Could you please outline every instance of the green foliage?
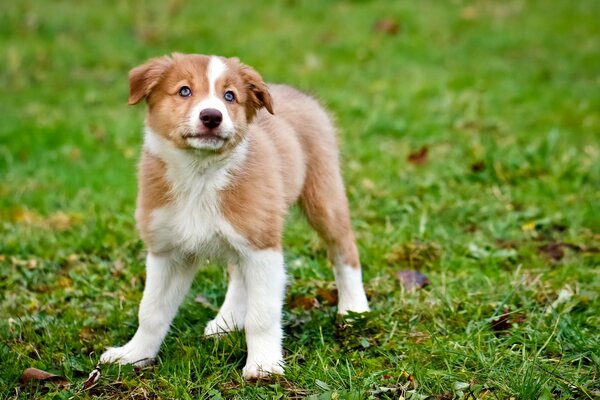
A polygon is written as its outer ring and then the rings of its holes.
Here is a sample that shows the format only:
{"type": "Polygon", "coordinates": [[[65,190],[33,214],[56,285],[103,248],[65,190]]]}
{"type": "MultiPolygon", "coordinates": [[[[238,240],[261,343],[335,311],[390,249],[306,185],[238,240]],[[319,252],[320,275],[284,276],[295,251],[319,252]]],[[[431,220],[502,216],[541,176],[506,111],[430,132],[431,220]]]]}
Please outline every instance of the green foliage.
{"type": "Polygon", "coordinates": [[[210,398],[415,399],[592,398],[600,396],[600,278],[598,274],[600,239],[600,57],[598,51],[600,3],[594,0],[520,1],[319,1],[315,0],[202,2],[93,0],[84,2],[22,0],[5,2],[0,9],[0,111],[0,398],[210,398]],[[99,384],[86,391],[82,386],[106,345],[124,343],[135,331],[137,306],[143,289],[143,247],[134,228],[135,170],[144,109],[127,107],[127,70],[148,58],[174,51],[236,56],[259,70],[268,81],[289,83],[314,94],[330,107],[338,122],[344,170],[372,313],[338,320],[334,308],[320,297],[320,308],[303,309],[292,299],[330,292],[332,276],[321,246],[295,209],[289,217],[285,240],[290,283],[285,318],[286,377],[258,383],[244,382],[240,373],[245,357],[245,338],[238,332],[219,341],[202,337],[203,328],[223,299],[227,275],[221,266],[209,265],[200,272],[154,367],[138,370],[128,367],[104,366],[99,384]],[[49,382],[27,387],[17,384],[22,371],[31,366],[65,376],[71,384],[63,389],[49,382]],[[401,288],[394,277],[398,269],[418,269],[429,277],[431,285],[412,293],[401,288]],[[410,156],[424,149],[417,164],[410,156]],[[201,294],[209,303],[193,301],[201,294]]]}

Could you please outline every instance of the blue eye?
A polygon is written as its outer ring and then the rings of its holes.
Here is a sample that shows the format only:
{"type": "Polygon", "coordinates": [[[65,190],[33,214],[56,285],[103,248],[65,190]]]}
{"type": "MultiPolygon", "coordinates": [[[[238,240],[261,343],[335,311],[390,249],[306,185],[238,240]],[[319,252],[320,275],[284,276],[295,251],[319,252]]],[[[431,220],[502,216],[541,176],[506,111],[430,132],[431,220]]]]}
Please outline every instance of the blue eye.
{"type": "Polygon", "coordinates": [[[235,94],[231,91],[226,91],[224,94],[224,99],[228,102],[233,102],[235,99],[235,94]]]}
{"type": "Polygon", "coordinates": [[[192,95],[192,93],[191,89],[187,86],[183,86],[179,89],[178,94],[182,97],[188,97],[192,95]]]}

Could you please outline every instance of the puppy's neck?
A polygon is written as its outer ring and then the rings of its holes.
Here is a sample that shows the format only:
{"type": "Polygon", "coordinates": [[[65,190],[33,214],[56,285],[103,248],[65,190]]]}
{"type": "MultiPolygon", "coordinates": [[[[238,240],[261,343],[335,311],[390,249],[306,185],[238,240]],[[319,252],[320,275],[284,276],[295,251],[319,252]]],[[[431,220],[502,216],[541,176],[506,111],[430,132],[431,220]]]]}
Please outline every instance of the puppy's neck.
{"type": "Polygon", "coordinates": [[[167,178],[173,186],[173,189],[186,191],[194,186],[196,180],[213,181],[219,187],[224,187],[229,180],[230,174],[241,167],[248,151],[249,142],[245,138],[231,150],[224,153],[218,153],[210,151],[178,148],[146,126],[144,138],[144,149],[164,162],[167,168],[167,178]]]}

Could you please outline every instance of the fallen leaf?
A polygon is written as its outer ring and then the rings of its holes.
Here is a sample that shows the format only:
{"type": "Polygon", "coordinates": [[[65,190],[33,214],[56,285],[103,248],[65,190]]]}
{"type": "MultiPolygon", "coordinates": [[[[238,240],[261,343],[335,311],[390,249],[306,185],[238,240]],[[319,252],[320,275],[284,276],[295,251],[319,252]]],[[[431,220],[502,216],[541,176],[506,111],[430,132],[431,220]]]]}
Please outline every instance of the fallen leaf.
{"type": "Polygon", "coordinates": [[[555,261],[559,261],[563,258],[565,253],[562,248],[562,243],[551,243],[539,247],[540,253],[551,259],[555,261]]]}
{"type": "Polygon", "coordinates": [[[423,146],[418,150],[414,152],[412,152],[408,155],[407,160],[410,163],[417,165],[421,165],[425,164],[428,160],[428,146],[423,146]]]}
{"type": "Polygon", "coordinates": [[[95,385],[100,378],[101,376],[100,366],[98,365],[97,365],[88,376],[88,378],[83,384],[84,389],[88,389],[95,385]]]}
{"type": "Polygon", "coordinates": [[[547,244],[543,245],[538,248],[539,252],[554,261],[559,261],[563,258],[565,254],[564,249],[566,248],[572,250],[576,252],[593,252],[594,249],[589,249],[575,244],[560,242],[552,242],[547,244]]]}
{"type": "Polygon", "coordinates": [[[60,387],[64,387],[68,385],[68,382],[65,377],[57,375],[35,368],[27,368],[21,376],[19,380],[21,384],[26,384],[32,382],[51,382],[55,384],[60,387]]]}
{"type": "Polygon", "coordinates": [[[508,307],[505,307],[502,314],[495,318],[490,321],[492,330],[496,332],[500,332],[509,330],[512,326],[511,322],[509,321],[510,311],[508,307]]]}
{"type": "Polygon", "coordinates": [[[484,162],[482,161],[478,161],[476,162],[472,163],[470,167],[471,171],[475,173],[481,172],[486,169],[484,168],[486,167],[484,162]]]}
{"type": "Polygon", "coordinates": [[[374,26],[374,30],[378,32],[384,33],[390,35],[397,35],[400,29],[400,26],[398,22],[391,18],[384,18],[377,21],[374,26]]]}
{"type": "Polygon", "coordinates": [[[322,288],[318,288],[317,291],[317,299],[318,299],[320,303],[327,305],[337,305],[338,301],[338,291],[335,289],[322,288]]]}
{"type": "Polygon", "coordinates": [[[316,297],[308,295],[306,296],[300,295],[292,298],[288,303],[291,308],[300,308],[306,310],[320,308],[320,303],[316,297]]]}
{"type": "Polygon", "coordinates": [[[96,336],[92,328],[86,327],[84,327],[80,329],[79,336],[83,341],[89,341],[95,337],[96,336]]]}
{"type": "Polygon", "coordinates": [[[511,313],[509,307],[504,307],[502,314],[498,317],[494,318],[490,321],[491,329],[496,333],[505,333],[511,329],[514,324],[522,323],[526,321],[526,315],[522,313],[511,313]]]}
{"type": "Polygon", "coordinates": [[[428,277],[421,273],[417,271],[413,270],[401,270],[396,272],[396,276],[402,286],[406,290],[414,290],[422,288],[430,284],[428,277]]]}

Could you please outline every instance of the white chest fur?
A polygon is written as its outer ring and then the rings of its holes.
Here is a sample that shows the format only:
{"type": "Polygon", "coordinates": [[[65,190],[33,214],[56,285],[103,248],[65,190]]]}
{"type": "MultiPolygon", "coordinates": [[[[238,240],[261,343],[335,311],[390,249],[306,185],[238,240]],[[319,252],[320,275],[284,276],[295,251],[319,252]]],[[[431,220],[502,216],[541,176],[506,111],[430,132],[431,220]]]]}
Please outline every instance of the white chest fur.
{"type": "Polygon", "coordinates": [[[231,172],[240,166],[244,159],[247,149],[247,143],[241,143],[234,152],[224,159],[206,158],[199,154],[190,154],[177,149],[149,130],[146,131],[145,146],[153,154],[159,157],[165,162],[167,169],[167,179],[171,186],[172,202],[165,206],[154,210],[151,215],[150,227],[155,252],[175,251],[210,259],[226,257],[244,251],[247,247],[246,240],[236,232],[220,211],[219,192],[229,184],[231,172]]]}

